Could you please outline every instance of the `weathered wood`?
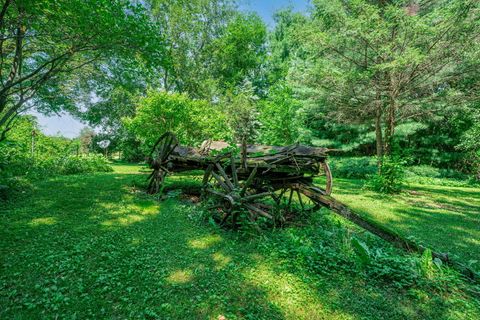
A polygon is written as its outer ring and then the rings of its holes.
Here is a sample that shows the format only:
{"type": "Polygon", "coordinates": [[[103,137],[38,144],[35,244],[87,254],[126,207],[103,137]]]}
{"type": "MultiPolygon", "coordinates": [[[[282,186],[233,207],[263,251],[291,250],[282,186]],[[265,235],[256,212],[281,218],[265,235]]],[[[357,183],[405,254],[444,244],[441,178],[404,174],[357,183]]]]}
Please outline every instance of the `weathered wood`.
{"type": "MultiPolygon", "coordinates": [[[[409,251],[424,252],[426,248],[410,240],[406,239],[389,229],[365,218],[351,210],[344,204],[330,196],[332,189],[332,177],[330,169],[326,161],[328,149],[303,146],[298,144],[284,147],[257,145],[243,146],[243,157],[235,157],[230,152],[213,156],[213,151],[220,152],[229,146],[225,141],[205,141],[200,148],[180,146],[174,134],[165,132],[157,142],[152,151],[150,162],[153,171],[149,177],[148,191],[153,194],[160,190],[166,174],[171,171],[176,172],[191,170],[205,170],[203,181],[203,190],[207,193],[223,199],[217,206],[224,213],[220,221],[223,225],[230,216],[235,226],[241,208],[249,211],[249,218],[253,223],[258,215],[274,220],[273,215],[261,209],[269,210],[269,206],[259,201],[270,198],[279,205],[282,197],[290,190],[287,207],[291,208],[294,191],[297,195],[300,205],[305,211],[305,204],[302,199],[302,193],[316,204],[314,208],[319,205],[326,207],[360,227],[393,244],[409,251]],[[313,186],[313,177],[318,175],[320,168],[326,175],[326,185],[324,189],[313,186]],[[274,191],[280,190],[280,196],[275,195],[274,191]],[[210,183],[210,177],[215,178],[210,183]]],[[[432,258],[437,258],[453,266],[470,277],[478,279],[478,275],[470,268],[453,260],[446,253],[432,252],[432,258]]]]}
{"type": "MultiPolygon", "coordinates": [[[[203,189],[209,194],[215,194],[229,201],[233,199],[232,206],[246,208],[254,213],[256,210],[246,207],[250,205],[259,206],[261,201],[271,200],[280,205],[280,198],[274,192],[283,189],[291,189],[291,185],[295,183],[313,183],[313,177],[318,175],[321,168],[329,168],[321,165],[326,162],[326,149],[303,146],[297,144],[284,147],[257,145],[243,145],[242,152],[243,157],[234,156],[232,152],[222,152],[229,145],[221,141],[205,141],[200,148],[195,148],[179,145],[174,134],[166,133],[159,138],[152,151],[150,164],[154,172],[150,176],[149,192],[154,193],[158,191],[163,183],[164,176],[170,172],[179,172],[193,170],[205,170],[203,181],[203,189]]],[[[329,170],[324,169],[327,179],[327,184],[332,182],[329,170]]],[[[301,195],[296,189],[302,209],[304,206],[301,195]]],[[[289,201],[289,208],[292,201],[293,189],[289,201]]],[[[325,190],[331,190],[331,186],[326,186],[325,190]]],[[[267,212],[265,213],[273,219],[272,215],[267,212]]],[[[237,214],[233,213],[231,217],[235,218],[237,214]]],[[[263,215],[256,211],[255,215],[263,215]]]]}
{"type": "Polygon", "coordinates": [[[248,188],[251,184],[253,181],[253,180],[256,175],[257,171],[257,167],[255,167],[250,174],[245,183],[241,191],[240,192],[240,196],[244,196],[248,188]]]}

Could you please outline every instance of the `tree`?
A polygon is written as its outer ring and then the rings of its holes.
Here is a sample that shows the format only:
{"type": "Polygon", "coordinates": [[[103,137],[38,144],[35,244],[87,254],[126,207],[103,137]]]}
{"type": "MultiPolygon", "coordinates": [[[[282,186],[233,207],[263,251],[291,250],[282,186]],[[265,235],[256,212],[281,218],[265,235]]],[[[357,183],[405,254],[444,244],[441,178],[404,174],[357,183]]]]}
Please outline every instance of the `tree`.
{"type": "Polygon", "coordinates": [[[257,109],[257,104],[258,98],[255,94],[253,84],[246,79],[242,85],[234,91],[228,91],[223,103],[225,106],[225,112],[227,116],[229,128],[232,134],[233,142],[241,144],[241,154],[243,166],[246,166],[247,148],[247,144],[255,143],[259,133],[260,124],[259,119],[259,113],[257,109]]]}
{"type": "Polygon", "coordinates": [[[262,125],[260,129],[260,138],[263,143],[277,145],[291,144],[298,141],[301,137],[300,133],[302,125],[299,113],[301,107],[299,103],[293,96],[293,91],[283,83],[280,82],[269,90],[268,97],[259,103],[260,107],[260,121],[262,125]]]}
{"type": "Polygon", "coordinates": [[[167,91],[187,93],[192,97],[210,99],[217,94],[217,84],[211,70],[214,64],[212,53],[216,40],[224,35],[228,26],[237,14],[233,0],[149,0],[152,15],[157,23],[159,36],[167,40],[167,47],[168,63],[163,66],[158,66],[159,82],[160,87],[167,91]]]}
{"type": "Polygon", "coordinates": [[[458,146],[459,150],[464,150],[469,156],[466,160],[468,161],[467,165],[476,176],[477,180],[480,180],[480,104],[475,105],[475,111],[472,113],[475,120],[474,124],[463,134],[461,138],[461,142],[458,146]]]}
{"type": "Polygon", "coordinates": [[[80,142],[80,152],[89,154],[88,153],[92,150],[93,150],[94,145],[92,144],[96,135],[96,132],[92,129],[88,127],[85,127],[81,129],[81,130],[78,138],[80,142]]]}
{"type": "Polygon", "coordinates": [[[56,112],[62,109],[71,109],[75,107],[74,90],[76,85],[69,82],[73,73],[93,63],[105,62],[113,56],[120,58],[133,57],[139,52],[143,52],[147,56],[161,55],[160,45],[152,46],[149,40],[151,24],[141,5],[135,5],[127,0],[60,0],[56,1],[40,0],[5,0],[0,10],[0,129],[3,138],[18,115],[34,107],[43,112],[56,112]]]}
{"type": "Polygon", "coordinates": [[[268,35],[267,49],[268,53],[266,64],[268,84],[272,86],[278,81],[284,82],[286,80],[291,63],[294,57],[299,54],[299,48],[301,48],[301,40],[296,37],[296,30],[308,22],[308,18],[300,13],[294,13],[291,8],[280,10],[274,14],[275,28],[268,35]]]}
{"type": "MultiPolygon", "coordinates": [[[[291,74],[298,85],[316,88],[311,99],[324,106],[323,111],[338,122],[361,123],[373,123],[376,135],[376,152],[379,159],[385,154],[391,153],[397,125],[408,120],[417,119],[440,112],[449,103],[457,103],[462,93],[450,85],[450,81],[460,76],[458,67],[464,59],[465,47],[478,40],[478,2],[469,0],[436,2],[422,1],[413,4],[409,1],[373,1],[361,0],[350,2],[316,0],[314,18],[304,27],[299,36],[304,38],[305,49],[309,54],[291,74]]],[[[475,71],[463,69],[462,73],[475,71]]]]}
{"type": "MultiPolygon", "coordinates": [[[[94,126],[101,126],[103,130],[115,135],[125,134],[121,118],[135,116],[135,105],[139,98],[146,96],[148,91],[162,90],[172,92],[186,93],[190,98],[218,101],[225,92],[225,88],[236,84],[245,76],[260,68],[259,64],[251,64],[236,60],[239,66],[232,65],[236,53],[251,52],[245,56],[249,59],[256,58],[257,53],[256,48],[262,44],[251,46],[257,40],[252,38],[258,33],[253,28],[262,22],[258,18],[255,25],[249,24],[244,28],[245,34],[235,33],[235,39],[241,39],[243,46],[233,47],[228,58],[219,46],[225,46],[226,39],[235,24],[241,23],[244,16],[235,9],[234,1],[228,0],[195,0],[191,1],[179,0],[152,0],[146,2],[155,25],[158,38],[157,45],[163,45],[161,38],[165,40],[165,55],[155,63],[149,60],[141,61],[134,60],[120,61],[111,59],[109,63],[91,65],[78,76],[76,92],[81,92],[82,109],[75,114],[94,126]],[[238,79],[230,80],[227,70],[233,70],[238,79]],[[222,77],[219,64],[225,67],[222,77]]],[[[261,23],[258,32],[265,32],[265,27],[261,23]]]]}
{"type": "Polygon", "coordinates": [[[152,91],[144,98],[140,100],[136,108],[135,116],[124,120],[127,128],[142,142],[142,148],[144,153],[148,153],[159,137],[165,132],[170,131],[175,133],[182,144],[189,145],[196,145],[207,139],[222,139],[227,137],[228,133],[225,126],[226,119],[223,113],[219,111],[217,107],[204,100],[190,99],[186,94],[170,93],[159,91],[152,91]]]}
{"type": "Polygon", "coordinates": [[[211,47],[213,58],[213,62],[212,67],[214,70],[213,76],[217,79],[220,87],[225,91],[242,85],[245,80],[251,81],[255,88],[262,88],[262,77],[261,68],[264,63],[266,55],[266,49],[265,45],[266,37],[266,28],[264,22],[255,14],[243,15],[238,14],[228,25],[223,36],[214,41],[211,47]]]}

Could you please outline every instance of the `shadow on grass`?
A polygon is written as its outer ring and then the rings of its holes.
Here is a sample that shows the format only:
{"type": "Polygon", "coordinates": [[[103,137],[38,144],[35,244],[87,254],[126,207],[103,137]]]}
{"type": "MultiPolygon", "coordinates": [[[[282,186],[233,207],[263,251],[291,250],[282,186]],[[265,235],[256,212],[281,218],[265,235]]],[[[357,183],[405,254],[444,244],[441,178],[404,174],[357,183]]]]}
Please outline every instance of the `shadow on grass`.
{"type": "Polygon", "coordinates": [[[221,315],[257,318],[284,319],[281,311],[267,299],[265,291],[250,284],[242,278],[241,269],[252,263],[247,256],[230,256],[230,252],[222,253],[223,239],[210,233],[208,229],[194,227],[182,211],[182,207],[172,200],[159,204],[150,200],[140,200],[122,190],[122,185],[129,184],[137,178],[130,175],[98,175],[87,177],[82,176],[57,179],[43,183],[35,194],[25,202],[2,210],[2,257],[3,262],[1,302],[2,306],[1,318],[31,318],[43,313],[47,317],[74,315],[80,318],[93,317],[198,319],[215,318],[221,315]]]}
{"type": "Polygon", "coordinates": [[[445,186],[431,187],[424,185],[415,185],[414,189],[417,190],[449,196],[458,197],[464,198],[465,197],[478,199],[479,197],[478,189],[474,188],[464,187],[447,187],[445,186]]]}
{"type": "MultiPolygon", "coordinates": [[[[249,241],[240,239],[233,234],[215,230],[205,225],[196,225],[187,216],[194,213],[191,207],[172,199],[160,203],[135,196],[135,186],[143,184],[146,176],[135,174],[100,174],[56,178],[39,184],[34,194],[24,201],[0,210],[2,270],[0,280],[1,318],[29,319],[39,317],[182,319],[216,319],[223,314],[226,318],[269,319],[365,318],[374,319],[410,319],[414,309],[401,304],[406,301],[397,298],[398,292],[389,293],[378,288],[372,292],[356,279],[332,275],[312,279],[302,272],[286,272],[291,261],[268,261],[256,251],[262,242],[259,238],[249,241]]],[[[432,306],[432,316],[438,313],[432,306]]]]}

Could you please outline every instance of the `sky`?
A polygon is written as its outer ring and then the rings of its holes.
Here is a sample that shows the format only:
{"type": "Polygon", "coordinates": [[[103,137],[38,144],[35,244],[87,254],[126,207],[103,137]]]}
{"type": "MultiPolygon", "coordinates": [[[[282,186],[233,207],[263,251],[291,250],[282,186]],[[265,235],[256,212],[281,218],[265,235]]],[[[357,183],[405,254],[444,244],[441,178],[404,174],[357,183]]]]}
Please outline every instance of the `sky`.
{"type": "Polygon", "coordinates": [[[240,8],[245,11],[250,11],[257,12],[262,18],[265,22],[270,28],[274,26],[273,15],[276,11],[282,8],[288,7],[292,7],[293,11],[299,11],[303,12],[307,11],[309,4],[309,0],[240,0],[240,8]]]}
{"type": "MultiPolygon", "coordinates": [[[[298,11],[305,12],[309,5],[309,0],[240,0],[240,9],[249,12],[255,12],[259,14],[265,22],[269,28],[274,27],[273,14],[279,9],[287,7],[292,7],[294,11],[298,11]]],[[[84,124],[67,114],[61,114],[58,116],[47,117],[38,113],[34,112],[31,114],[37,116],[40,126],[43,132],[48,135],[60,135],[71,138],[78,136],[81,129],[87,125],[84,124]]]]}

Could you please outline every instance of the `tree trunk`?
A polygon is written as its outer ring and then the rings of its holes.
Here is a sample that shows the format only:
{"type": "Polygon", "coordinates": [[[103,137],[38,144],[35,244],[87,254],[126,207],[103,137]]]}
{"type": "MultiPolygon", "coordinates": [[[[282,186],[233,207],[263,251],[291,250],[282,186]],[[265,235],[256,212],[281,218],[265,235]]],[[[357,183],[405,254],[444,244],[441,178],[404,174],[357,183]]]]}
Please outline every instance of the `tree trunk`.
{"type": "Polygon", "coordinates": [[[396,102],[397,97],[397,93],[395,81],[392,75],[390,83],[390,95],[389,99],[388,112],[386,120],[385,144],[384,151],[384,155],[391,155],[392,151],[392,147],[395,130],[396,122],[397,100],[396,102]]]}
{"type": "Polygon", "coordinates": [[[382,121],[382,103],[380,99],[379,95],[377,92],[376,109],[375,124],[376,146],[377,163],[378,173],[381,173],[382,162],[384,150],[383,151],[383,146],[382,121]]]}

